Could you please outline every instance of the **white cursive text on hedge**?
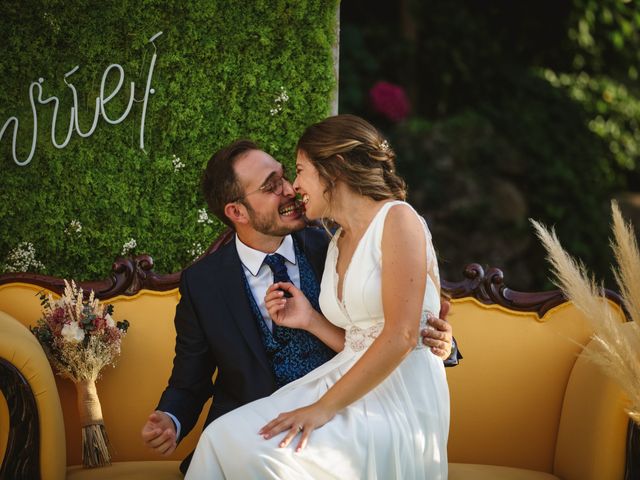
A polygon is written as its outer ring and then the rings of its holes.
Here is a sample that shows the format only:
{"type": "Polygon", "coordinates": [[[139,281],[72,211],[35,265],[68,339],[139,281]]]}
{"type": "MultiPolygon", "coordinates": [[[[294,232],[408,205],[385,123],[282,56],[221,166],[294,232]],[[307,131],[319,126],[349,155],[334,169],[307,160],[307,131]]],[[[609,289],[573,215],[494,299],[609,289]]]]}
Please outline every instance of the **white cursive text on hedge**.
{"type": "Polygon", "coordinates": [[[19,160],[17,153],[17,137],[19,126],[19,119],[15,116],[11,116],[4,124],[0,130],[0,142],[9,127],[13,124],[12,147],[13,161],[19,166],[24,166],[30,163],[35,153],[38,128],[38,117],[37,104],[44,105],[53,102],[54,106],[51,127],[51,142],[56,148],[61,149],[67,146],[71,139],[74,130],[81,138],[87,138],[95,131],[100,116],[108,123],[114,125],[124,121],[131,111],[134,101],[143,102],[140,129],[139,147],[144,151],[144,131],[149,95],[156,91],[150,86],[157,56],[157,51],[153,42],[163,33],[159,31],[148,40],[154,47],[154,51],[149,67],[143,100],[134,99],[135,81],[130,83],[131,88],[128,103],[124,112],[117,119],[112,119],[107,116],[105,105],[118,94],[124,82],[125,76],[124,69],[118,64],[111,64],[105,70],[102,77],[99,94],[95,101],[95,112],[91,127],[85,132],[81,131],[78,118],[78,94],[74,85],[67,80],[72,75],[80,68],[76,66],[64,75],[64,83],[71,89],[73,98],[68,129],[64,140],[60,144],[56,139],[56,126],[60,100],[54,96],[42,99],[43,92],[42,85],[45,79],[39,78],[37,82],[32,82],[29,87],[29,98],[32,112],[33,124],[32,142],[29,154],[25,160],[19,160]],[[114,89],[109,94],[105,96],[105,88],[109,74],[114,70],[118,76],[118,82],[114,89]]]}

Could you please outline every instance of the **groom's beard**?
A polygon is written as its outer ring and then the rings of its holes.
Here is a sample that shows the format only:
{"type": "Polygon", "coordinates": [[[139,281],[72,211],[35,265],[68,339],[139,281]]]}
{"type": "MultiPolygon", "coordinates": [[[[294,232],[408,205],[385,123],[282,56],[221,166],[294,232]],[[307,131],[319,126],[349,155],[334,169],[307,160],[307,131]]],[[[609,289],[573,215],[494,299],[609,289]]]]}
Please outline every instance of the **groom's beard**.
{"type": "Polygon", "coordinates": [[[277,211],[270,214],[260,214],[255,211],[248,202],[246,203],[242,204],[246,207],[249,217],[249,221],[252,228],[258,232],[265,235],[282,237],[302,229],[306,226],[307,222],[306,217],[302,217],[296,222],[292,224],[285,224],[281,223],[280,216],[277,211]]]}

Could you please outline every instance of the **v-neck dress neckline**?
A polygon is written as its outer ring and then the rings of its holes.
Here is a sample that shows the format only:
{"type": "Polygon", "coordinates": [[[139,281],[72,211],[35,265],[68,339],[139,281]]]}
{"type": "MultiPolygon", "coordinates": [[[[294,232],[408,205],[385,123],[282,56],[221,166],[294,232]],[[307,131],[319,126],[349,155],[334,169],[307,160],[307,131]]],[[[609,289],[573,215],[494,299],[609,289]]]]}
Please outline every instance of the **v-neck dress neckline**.
{"type": "Polygon", "coordinates": [[[342,232],[342,227],[339,228],[334,235],[335,255],[333,267],[333,271],[335,275],[335,295],[338,302],[344,306],[344,302],[345,286],[349,271],[356,255],[358,253],[363,241],[371,229],[379,214],[385,209],[386,205],[393,203],[393,201],[383,203],[378,210],[373,216],[366,228],[363,234],[358,241],[345,270],[341,284],[339,274],[337,270],[337,263],[339,258],[340,252],[338,244],[339,239],[342,232]]]}

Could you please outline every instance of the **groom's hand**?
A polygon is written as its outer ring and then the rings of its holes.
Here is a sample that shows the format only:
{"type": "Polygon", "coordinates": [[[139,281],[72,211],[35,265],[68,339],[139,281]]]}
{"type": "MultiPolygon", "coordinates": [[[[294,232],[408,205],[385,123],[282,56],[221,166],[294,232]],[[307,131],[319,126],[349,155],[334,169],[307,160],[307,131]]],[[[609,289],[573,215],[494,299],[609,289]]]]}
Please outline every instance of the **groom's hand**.
{"type": "Polygon", "coordinates": [[[176,429],[174,423],[166,413],[156,410],[149,416],[147,421],[143,427],[141,433],[143,441],[149,448],[162,455],[166,456],[171,454],[176,448],[176,429]]]}
{"type": "Polygon", "coordinates": [[[422,340],[425,346],[430,347],[432,352],[436,355],[445,360],[451,355],[452,347],[452,327],[446,320],[450,307],[450,303],[447,299],[441,298],[441,309],[439,314],[440,318],[431,315],[428,319],[429,326],[421,331],[422,340]]]}

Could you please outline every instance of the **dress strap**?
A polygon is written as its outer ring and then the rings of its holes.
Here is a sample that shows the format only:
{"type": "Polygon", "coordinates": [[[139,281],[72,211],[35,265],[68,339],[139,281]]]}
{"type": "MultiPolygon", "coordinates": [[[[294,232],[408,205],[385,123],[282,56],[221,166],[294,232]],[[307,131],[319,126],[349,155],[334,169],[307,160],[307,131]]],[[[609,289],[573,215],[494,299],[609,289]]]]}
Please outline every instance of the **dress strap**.
{"type": "Polygon", "coordinates": [[[376,243],[381,250],[382,235],[384,228],[384,223],[388,212],[391,207],[401,204],[406,205],[413,211],[420,220],[423,226],[423,230],[425,234],[427,265],[427,275],[436,287],[438,294],[440,294],[441,288],[438,266],[436,254],[432,241],[432,236],[425,219],[407,202],[399,200],[387,202],[376,216],[375,220],[380,224],[377,229],[377,236],[376,243]]]}

